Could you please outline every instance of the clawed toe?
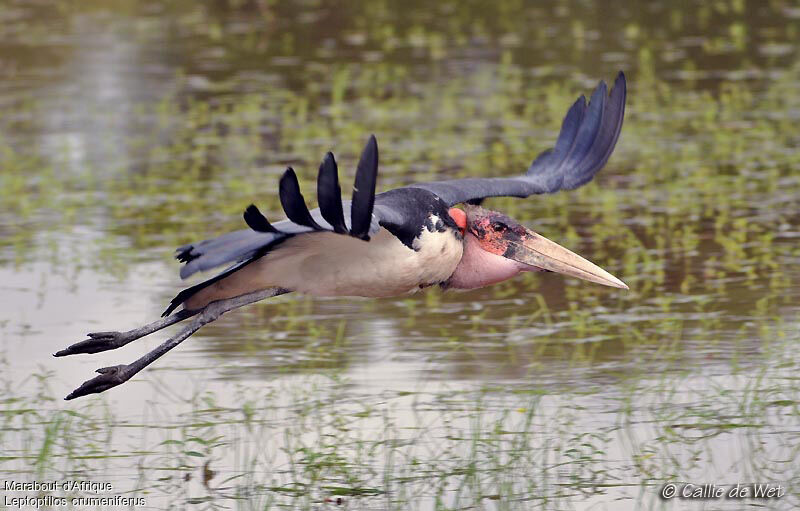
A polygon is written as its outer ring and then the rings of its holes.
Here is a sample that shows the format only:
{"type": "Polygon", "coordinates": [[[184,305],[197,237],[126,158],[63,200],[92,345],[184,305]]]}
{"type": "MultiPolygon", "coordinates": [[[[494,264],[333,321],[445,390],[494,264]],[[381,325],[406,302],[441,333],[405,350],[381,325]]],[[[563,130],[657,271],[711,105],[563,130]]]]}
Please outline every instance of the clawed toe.
{"type": "Polygon", "coordinates": [[[88,334],[89,339],[84,340],[74,344],[65,349],[61,350],[54,354],[55,358],[69,355],[82,353],[87,354],[92,354],[117,348],[123,346],[125,343],[124,333],[113,331],[108,332],[97,332],[88,334]]]}
{"type": "Polygon", "coordinates": [[[96,332],[87,334],[89,338],[99,340],[111,340],[118,337],[122,334],[117,331],[107,331],[105,332],[96,332]]]}
{"type": "Polygon", "coordinates": [[[93,393],[100,393],[123,383],[129,379],[130,375],[125,374],[126,365],[118,365],[116,366],[106,367],[95,370],[99,375],[85,382],[79,387],[66,396],[64,400],[70,400],[93,393]]]}
{"type": "Polygon", "coordinates": [[[53,354],[57,357],[81,353],[91,354],[118,348],[138,339],[191,317],[197,316],[192,322],[177,333],[143,356],[129,364],[101,368],[97,370],[98,376],[86,381],[79,387],[66,396],[64,400],[70,400],[93,393],[101,393],[128,381],[136,374],[185,340],[204,325],[213,321],[223,313],[266,298],[290,292],[281,288],[270,288],[212,303],[201,310],[183,310],[138,328],[124,332],[111,331],[90,333],[86,339],[53,354]]]}

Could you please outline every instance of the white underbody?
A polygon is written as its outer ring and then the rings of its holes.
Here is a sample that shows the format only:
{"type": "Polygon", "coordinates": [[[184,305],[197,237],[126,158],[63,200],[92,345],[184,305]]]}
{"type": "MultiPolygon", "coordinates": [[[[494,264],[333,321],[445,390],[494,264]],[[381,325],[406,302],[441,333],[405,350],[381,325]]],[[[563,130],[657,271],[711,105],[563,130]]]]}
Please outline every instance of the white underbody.
{"type": "Polygon", "coordinates": [[[201,308],[212,301],[229,298],[267,288],[278,287],[316,296],[347,296],[384,297],[401,295],[447,280],[454,272],[462,257],[463,243],[452,230],[430,232],[423,228],[422,233],[415,241],[415,250],[410,249],[385,229],[381,229],[367,242],[349,236],[326,232],[316,232],[292,237],[264,256],[229,276],[196,293],[184,303],[187,309],[201,308]]]}

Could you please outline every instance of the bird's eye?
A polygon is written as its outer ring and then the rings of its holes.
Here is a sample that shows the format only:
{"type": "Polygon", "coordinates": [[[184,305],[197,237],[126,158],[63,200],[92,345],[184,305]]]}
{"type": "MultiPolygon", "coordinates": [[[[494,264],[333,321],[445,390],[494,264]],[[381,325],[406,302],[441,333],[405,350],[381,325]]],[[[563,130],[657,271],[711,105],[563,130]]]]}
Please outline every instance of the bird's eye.
{"type": "Polygon", "coordinates": [[[492,221],[491,225],[493,230],[498,231],[503,231],[508,229],[508,227],[504,222],[494,220],[496,221],[492,221]]]}

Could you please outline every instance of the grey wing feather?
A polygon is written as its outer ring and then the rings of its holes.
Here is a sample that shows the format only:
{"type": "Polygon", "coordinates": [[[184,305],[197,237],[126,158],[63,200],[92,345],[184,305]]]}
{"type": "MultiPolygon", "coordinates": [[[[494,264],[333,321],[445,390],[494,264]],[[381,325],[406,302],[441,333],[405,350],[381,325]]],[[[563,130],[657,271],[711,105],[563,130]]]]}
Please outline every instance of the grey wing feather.
{"type": "MultiPolygon", "coordinates": [[[[309,227],[297,224],[288,220],[283,220],[272,224],[278,233],[258,232],[251,229],[245,229],[227,233],[215,238],[182,246],[177,249],[176,256],[179,260],[187,262],[180,270],[180,276],[183,280],[196,273],[213,269],[226,264],[236,263],[250,258],[261,252],[266,253],[270,247],[294,235],[319,232],[309,227]]],[[[333,228],[323,217],[318,207],[310,212],[314,220],[326,231],[334,232],[333,228]]],[[[342,201],[342,205],[345,216],[345,224],[350,230],[350,201],[342,201]]],[[[369,232],[370,236],[374,234],[380,229],[378,217],[373,214],[369,232]]]]}
{"type": "Polygon", "coordinates": [[[286,237],[281,233],[269,233],[259,232],[249,229],[245,229],[224,234],[215,238],[185,245],[180,247],[176,251],[176,258],[186,263],[180,270],[180,276],[183,280],[198,272],[209,270],[225,264],[237,262],[246,259],[256,253],[260,249],[286,237]]]}

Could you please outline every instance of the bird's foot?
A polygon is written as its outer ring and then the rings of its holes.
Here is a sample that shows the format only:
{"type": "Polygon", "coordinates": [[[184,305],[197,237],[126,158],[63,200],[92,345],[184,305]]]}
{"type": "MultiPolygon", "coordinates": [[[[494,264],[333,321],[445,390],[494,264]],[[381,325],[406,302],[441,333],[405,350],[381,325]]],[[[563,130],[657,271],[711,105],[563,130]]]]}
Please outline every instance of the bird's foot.
{"type": "Polygon", "coordinates": [[[135,372],[131,373],[126,371],[128,365],[118,365],[114,366],[101,368],[96,370],[99,375],[85,382],[65,397],[65,400],[70,400],[93,393],[100,393],[126,382],[135,372]]]}
{"type": "Polygon", "coordinates": [[[55,358],[79,353],[91,354],[118,348],[130,342],[128,332],[109,331],[107,332],[97,332],[88,334],[89,339],[75,343],[67,348],[59,351],[54,354],[55,358]]]}

